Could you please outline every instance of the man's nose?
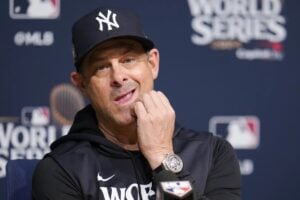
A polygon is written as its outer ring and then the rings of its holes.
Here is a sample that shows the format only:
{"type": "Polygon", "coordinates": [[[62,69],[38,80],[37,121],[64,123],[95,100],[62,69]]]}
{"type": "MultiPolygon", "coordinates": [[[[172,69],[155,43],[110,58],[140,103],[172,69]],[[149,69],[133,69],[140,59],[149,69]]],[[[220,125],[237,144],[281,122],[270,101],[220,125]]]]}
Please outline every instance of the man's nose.
{"type": "Polygon", "coordinates": [[[128,80],[128,77],[126,72],[124,68],[120,63],[115,63],[112,65],[111,76],[111,85],[115,87],[122,86],[124,82],[128,80]]]}

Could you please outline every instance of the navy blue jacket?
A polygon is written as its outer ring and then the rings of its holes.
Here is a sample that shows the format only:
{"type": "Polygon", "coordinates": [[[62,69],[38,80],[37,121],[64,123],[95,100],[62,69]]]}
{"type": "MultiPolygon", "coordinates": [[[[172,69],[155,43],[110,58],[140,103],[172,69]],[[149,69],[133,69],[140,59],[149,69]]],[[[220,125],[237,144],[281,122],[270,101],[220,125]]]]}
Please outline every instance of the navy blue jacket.
{"type": "MultiPolygon", "coordinates": [[[[69,134],[55,141],[51,146],[52,151],[40,162],[35,172],[33,179],[33,198],[38,200],[49,199],[79,199],[102,200],[119,199],[123,200],[128,199],[156,199],[156,184],[153,180],[153,173],[147,161],[139,151],[127,151],[106,139],[98,128],[95,113],[91,106],[87,106],[76,115],[74,122],[70,130],[69,134]]],[[[239,200],[241,195],[241,180],[238,162],[235,154],[230,144],[226,141],[209,133],[203,132],[197,132],[183,128],[177,124],[174,132],[173,143],[175,153],[182,158],[184,165],[184,170],[177,175],[178,179],[189,180],[193,183],[194,195],[196,199],[223,200],[239,200]]]]}

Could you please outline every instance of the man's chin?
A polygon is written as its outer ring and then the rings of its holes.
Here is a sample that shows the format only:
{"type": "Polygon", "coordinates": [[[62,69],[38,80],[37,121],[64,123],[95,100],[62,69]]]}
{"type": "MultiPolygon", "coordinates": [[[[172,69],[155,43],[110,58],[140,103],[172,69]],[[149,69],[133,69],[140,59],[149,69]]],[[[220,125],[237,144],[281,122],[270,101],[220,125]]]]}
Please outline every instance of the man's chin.
{"type": "Polygon", "coordinates": [[[134,108],[135,103],[131,103],[133,104],[128,105],[121,110],[122,114],[120,115],[122,115],[126,118],[131,118],[129,117],[137,118],[134,108]]]}
{"type": "Polygon", "coordinates": [[[120,124],[124,125],[127,126],[125,125],[130,125],[134,123],[136,123],[137,118],[135,114],[135,113],[130,110],[129,109],[126,113],[122,113],[122,117],[121,115],[119,119],[120,124]]]}

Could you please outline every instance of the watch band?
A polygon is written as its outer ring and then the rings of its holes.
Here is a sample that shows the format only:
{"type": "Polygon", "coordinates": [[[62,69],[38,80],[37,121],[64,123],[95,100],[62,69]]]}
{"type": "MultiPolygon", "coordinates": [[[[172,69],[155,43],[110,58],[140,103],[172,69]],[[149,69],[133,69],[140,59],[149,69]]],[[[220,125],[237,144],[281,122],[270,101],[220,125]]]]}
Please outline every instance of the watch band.
{"type": "Polygon", "coordinates": [[[163,166],[162,164],[160,165],[153,170],[152,170],[154,174],[157,174],[164,170],[166,170],[163,166]]]}

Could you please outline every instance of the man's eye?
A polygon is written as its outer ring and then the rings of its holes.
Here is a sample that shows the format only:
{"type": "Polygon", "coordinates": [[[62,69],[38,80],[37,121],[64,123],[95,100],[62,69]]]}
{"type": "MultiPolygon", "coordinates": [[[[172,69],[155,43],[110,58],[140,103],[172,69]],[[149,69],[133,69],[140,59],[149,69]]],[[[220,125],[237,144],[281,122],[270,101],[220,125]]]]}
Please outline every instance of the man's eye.
{"type": "Polygon", "coordinates": [[[103,70],[109,68],[109,65],[108,65],[102,64],[104,65],[99,65],[97,66],[97,70],[103,70]]]}
{"type": "Polygon", "coordinates": [[[126,63],[130,63],[128,64],[133,63],[135,62],[135,58],[131,57],[127,58],[126,58],[121,62],[126,63]]]}

